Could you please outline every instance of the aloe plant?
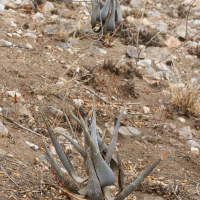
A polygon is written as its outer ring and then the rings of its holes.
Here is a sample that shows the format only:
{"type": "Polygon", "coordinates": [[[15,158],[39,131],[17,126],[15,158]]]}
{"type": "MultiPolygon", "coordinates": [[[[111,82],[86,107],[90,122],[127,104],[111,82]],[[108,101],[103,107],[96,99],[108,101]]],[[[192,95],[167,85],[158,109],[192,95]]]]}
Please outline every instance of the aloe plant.
{"type": "MultiPolygon", "coordinates": [[[[107,32],[108,31],[114,31],[115,29],[115,23],[117,26],[120,25],[123,21],[122,14],[119,1],[117,0],[107,0],[104,5],[102,1],[103,0],[99,0],[96,2],[95,0],[91,0],[92,7],[91,24],[93,29],[97,24],[103,25],[103,32],[104,36],[107,32]]],[[[101,27],[95,32],[99,32],[100,31],[102,27],[101,27]]]]}
{"type": "MultiPolygon", "coordinates": [[[[126,103],[123,107],[119,116],[113,136],[112,140],[109,147],[103,142],[98,133],[96,125],[96,117],[95,104],[93,100],[93,114],[92,118],[91,129],[87,127],[84,121],[80,115],[80,119],[76,117],[70,109],[70,112],[74,120],[82,127],[84,131],[85,141],[85,150],[75,141],[69,136],[65,134],[59,133],[71,142],[80,154],[83,157],[87,174],[87,177],[82,178],[78,176],[69,158],[65,154],[59,144],[42,110],[40,109],[44,123],[45,123],[52,142],[62,163],[66,170],[68,174],[64,174],[64,173],[60,168],[51,154],[47,147],[44,138],[43,141],[44,147],[47,158],[51,163],[58,177],[62,182],[67,191],[77,197],[77,199],[84,198],[84,199],[97,200],[107,199],[108,200],[122,200],[129,196],[137,187],[149,174],[159,163],[163,158],[165,154],[155,161],[150,167],[128,186],[124,188],[123,181],[121,161],[117,162],[113,154],[116,147],[117,138],[121,120],[126,106],[126,103]],[[115,184],[115,178],[117,175],[117,171],[118,173],[119,185],[120,191],[114,198],[111,194],[109,186],[115,184]],[[79,188],[81,184],[82,188],[79,188]]],[[[118,155],[118,149],[117,152],[118,155]]]]}

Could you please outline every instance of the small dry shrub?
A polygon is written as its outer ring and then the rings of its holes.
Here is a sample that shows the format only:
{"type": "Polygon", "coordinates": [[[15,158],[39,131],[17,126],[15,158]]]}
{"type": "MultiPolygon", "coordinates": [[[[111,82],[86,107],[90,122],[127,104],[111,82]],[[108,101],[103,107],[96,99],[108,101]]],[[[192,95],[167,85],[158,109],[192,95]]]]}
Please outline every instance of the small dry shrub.
{"type": "Polygon", "coordinates": [[[171,99],[173,104],[178,110],[179,114],[189,116],[193,115],[192,116],[196,117],[200,116],[200,86],[196,83],[188,78],[187,83],[185,87],[178,87],[175,85],[170,83],[169,86],[170,86],[171,94],[171,99]]]}

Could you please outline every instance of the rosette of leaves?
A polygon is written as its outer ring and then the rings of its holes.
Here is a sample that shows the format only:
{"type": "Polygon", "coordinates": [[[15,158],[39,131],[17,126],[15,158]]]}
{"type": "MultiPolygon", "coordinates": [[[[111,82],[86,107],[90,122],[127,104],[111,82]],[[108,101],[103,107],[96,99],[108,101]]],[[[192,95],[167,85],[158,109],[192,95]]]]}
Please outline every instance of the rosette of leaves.
{"type": "Polygon", "coordinates": [[[98,25],[100,25],[99,29],[95,32],[99,32],[103,25],[103,34],[106,35],[107,31],[114,31],[117,24],[118,27],[123,21],[122,14],[119,1],[117,0],[107,0],[104,5],[103,1],[102,3],[102,0],[91,0],[92,7],[91,24],[93,29],[98,25]]]}
{"type": "Polygon", "coordinates": [[[59,157],[68,174],[65,174],[58,165],[56,161],[49,151],[47,147],[44,138],[43,141],[44,147],[47,158],[51,163],[58,177],[63,184],[67,191],[69,196],[70,193],[75,199],[80,199],[101,200],[105,199],[110,200],[122,200],[129,196],[137,187],[149,174],[159,163],[163,158],[165,154],[155,161],[152,165],[127,187],[124,187],[123,180],[123,170],[120,162],[116,160],[113,154],[116,147],[117,138],[121,120],[126,106],[125,104],[119,116],[115,129],[112,140],[109,147],[103,142],[98,133],[96,123],[96,117],[95,106],[93,102],[93,114],[92,119],[91,128],[88,128],[80,115],[80,119],[75,116],[71,109],[70,112],[73,118],[84,130],[85,142],[84,149],[75,141],[69,136],[65,134],[59,133],[71,142],[80,154],[83,157],[87,174],[87,177],[81,178],[76,172],[69,158],[64,152],[58,142],[42,110],[40,109],[44,122],[46,125],[49,135],[59,157]],[[116,196],[111,196],[110,190],[110,186],[115,184],[115,176],[116,178],[118,173],[118,177],[119,191],[116,196]],[[80,185],[84,185],[81,189],[80,185]]]}

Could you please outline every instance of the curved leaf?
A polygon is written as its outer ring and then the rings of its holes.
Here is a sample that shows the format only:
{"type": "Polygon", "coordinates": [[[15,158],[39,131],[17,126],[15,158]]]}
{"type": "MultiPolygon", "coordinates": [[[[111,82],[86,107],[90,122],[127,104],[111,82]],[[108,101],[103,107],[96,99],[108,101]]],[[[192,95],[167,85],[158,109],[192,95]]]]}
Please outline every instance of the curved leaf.
{"type": "Polygon", "coordinates": [[[106,3],[105,3],[103,8],[102,8],[100,12],[102,21],[105,22],[106,19],[109,12],[110,6],[110,1],[112,0],[107,0],[106,3]]]}
{"type": "Polygon", "coordinates": [[[56,139],[56,138],[47,121],[45,115],[41,109],[40,107],[40,109],[41,113],[45,124],[47,128],[49,134],[52,142],[61,161],[63,165],[71,177],[72,176],[77,182],[81,183],[85,181],[87,179],[83,179],[77,175],[72,165],[70,160],[66,158],[64,151],[63,151],[58,142],[56,139]]]}
{"type": "Polygon", "coordinates": [[[89,176],[88,179],[88,186],[87,184],[88,191],[88,195],[90,199],[91,200],[100,200],[102,199],[102,195],[101,188],[100,184],[95,171],[92,161],[88,153],[87,157],[87,161],[88,175],[89,176]]]}
{"type": "Polygon", "coordinates": [[[163,161],[163,158],[166,154],[166,153],[162,155],[164,156],[162,156],[156,161],[142,174],[135,180],[126,188],[119,194],[115,200],[123,200],[131,194],[138,186],[150,173],[159,163],[162,159],[163,161]]]}
{"type": "Polygon", "coordinates": [[[115,29],[115,1],[113,0],[111,0],[111,4],[112,6],[111,7],[112,9],[110,17],[107,28],[107,31],[114,31],[115,29]]]}
{"type": "Polygon", "coordinates": [[[109,165],[111,160],[112,156],[113,155],[117,140],[118,136],[118,132],[121,120],[126,106],[126,103],[122,109],[120,114],[115,128],[115,132],[114,132],[112,140],[110,144],[108,152],[106,156],[106,159],[105,160],[108,165],[109,165]]]}
{"type": "Polygon", "coordinates": [[[85,135],[87,138],[87,140],[91,148],[92,156],[94,164],[95,169],[98,177],[100,181],[101,186],[108,186],[114,184],[114,175],[112,171],[108,165],[105,162],[100,153],[99,149],[96,148],[93,141],[92,140],[87,128],[82,118],[81,120],[82,126],[84,130],[85,135]]]}
{"type": "Polygon", "coordinates": [[[44,147],[47,155],[50,159],[55,171],[56,171],[56,173],[60,179],[64,184],[70,192],[74,193],[78,193],[79,187],[71,180],[67,178],[66,178],[65,174],[60,168],[51,154],[48,149],[44,141],[43,143],[44,147]]]}
{"type": "Polygon", "coordinates": [[[91,128],[91,138],[94,143],[95,147],[99,149],[97,138],[97,134],[95,133],[97,133],[96,120],[95,106],[95,102],[93,98],[93,114],[91,128]]]}
{"type": "Polygon", "coordinates": [[[122,15],[122,14],[119,1],[117,0],[116,1],[116,22],[117,20],[116,24],[118,25],[121,24],[123,20],[122,15]]]}

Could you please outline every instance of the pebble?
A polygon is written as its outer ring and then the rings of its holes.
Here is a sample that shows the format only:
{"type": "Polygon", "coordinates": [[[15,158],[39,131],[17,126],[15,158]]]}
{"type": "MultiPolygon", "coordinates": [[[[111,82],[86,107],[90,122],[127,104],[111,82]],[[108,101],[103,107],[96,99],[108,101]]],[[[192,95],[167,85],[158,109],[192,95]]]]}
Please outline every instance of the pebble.
{"type": "Polygon", "coordinates": [[[18,101],[23,102],[24,101],[22,97],[21,93],[14,91],[7,91],[7,94],[14,99],[16,94],[17,100],[18,101]]]}
{"type": "Polygon", "coordinates": [[[39,157],[35,159],[38,165],[39,164],[41,166],[43,166],[46,170],[50,169],[48,168],[52,166],[51,165],[44,155],[43,155],[39,156],[39,157]]]}
{"type": "Polygon", "coordinates": [[[29,43],[27,43],[26,46],[27,47],[30,49],[33,49],[32,45],[29,43]]]}
{"type": "Polygon", "coordinates": [[[179,131],[179,138],[181,139],[192,140],[193,136],[192,138],[192,134],[191,131],[190,126],[186,126],[182,127],[179,131]]]}
{"type": "Polygon", "coordinates": [[[4,126],[2,122],[0,120],[0,137],[8,137],[9,133],[8,134],[8,129],[4,126]]]}
{"type": "Polygon", "coordinates": [[[13,44],[12,43],[2,39],[1,38],[0,43],[3,45],[8,46],[12,46],[13,44]]]}
{"type": "Polygon", "coordinates": [[[192,152],[195,156],[199,156],[199,149],[197,148],[191,147],[191,154],[192,152]]]}
{"type": "Polygon", "coordinates": [[[55,108],[51,106],[47,107],[46,111],[52,116],[50,117],[56,118],[54,117],[60,118],[60,119],[63,123],[64,119],[64,115],[63,112],[59,109],[55,108]]]}
{"type": "Polygon", "coordinates": [[[50,12],[56,8],[54,6],[53,3],[47,1],[43,9],[44,12],[50,12]]]}
{"type": "Polygon", "coordinates": [[[27,37],[34,38],[38,38],[37,37],[35,34],[31,33],[26,33],[22,36],[27,37]]]}
{"type": "Polygon", "coordinates": [[[145,106],[143,108],[144,113],[149,113],[150,112],[150,108],[145,106]]]}
{"type": "Polygon", "coordinates": [[[184,118],[180,117],[178,117],[178,120],[183,123],[187,122],[186,121],[184,118]]]}
{"type": "Polygon", "coordinates": [[[128,45],[127,48],[127,53],[129,57],[143,59],[147,56],[146,55],[144,52],[140,52],[138,55],[138,48],[136,47],[134,47],[130,45],[128,45]]]}
{"type": "Polygon", "coordinates": [[[27,141],[25,141],[27,145],[28,144],[32,149],[37,150],[40,148],[38,146],[34,144],[27,141]]]}
{"type": "Polygon", "coordinates": [[[14,156],[13,155],[9,153],[7,155],[7,152],[1,149],[0,150],[0,154],[1,156],[5,156],[6,155],[8,157],[13,158],[14,156]]]}
{"type": "Polygon", "coordinates": [[[141,132],[137,129],[133,127],[129,126],[122,126],[120,127],[118,132],[123,136],[138,137],[142,136],[141,135],[141,132]]]}

